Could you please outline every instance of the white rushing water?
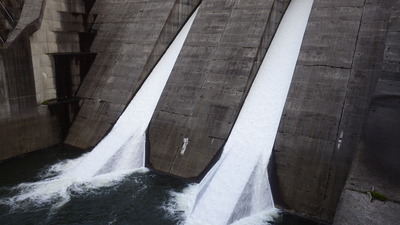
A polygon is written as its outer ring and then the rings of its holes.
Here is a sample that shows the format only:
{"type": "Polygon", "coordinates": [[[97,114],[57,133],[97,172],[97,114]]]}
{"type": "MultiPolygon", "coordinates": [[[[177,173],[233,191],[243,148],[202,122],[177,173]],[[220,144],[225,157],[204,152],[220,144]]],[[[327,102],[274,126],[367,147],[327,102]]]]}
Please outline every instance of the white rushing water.
{"type": "Polygon", "coordinates": [[[61,203],[68,201],[70,197],[69,195],[71,190],[75,192],[84,192],[94,188],[112,185],[126,175],[135,171],[142,172],[147,170],[144,167],[145,137],[145,133],[159,99],[177,58],[183,45],[197,12],[197,10],[191,17],[182,29],[153,70],[143,85],[132,100],[111,131],[91,152],[77,159],[59,163],[50,168],[47,175],[44,176],[42,181],[31,183],[24,183],[19,185],[16,189],[22,190],[20,194],[2,203],[14,204],[28,200],[32,200],[38,203],[45,202],[56,198],[61,199],[61,203]],[[55,176],[49,174],[59,174],[55,176]]]}
{"type": "Polygon", "coordinates": [[[267,175],[267,166],[273,146],[278,127],[297,60],[308,19],[314,0],[292,0],[281,22],[243,106],[230,136],[227,141],[220,159],[198,186],[193,186],[187,190],[188,196],[182,195],[177,197],[176,201],[181,204],[181,210],[186,210],[186,224],[204,224],[211,225],[240,224],[259,224],[268,219],[269,213],[274,210],[274,205],[267,175]]]}

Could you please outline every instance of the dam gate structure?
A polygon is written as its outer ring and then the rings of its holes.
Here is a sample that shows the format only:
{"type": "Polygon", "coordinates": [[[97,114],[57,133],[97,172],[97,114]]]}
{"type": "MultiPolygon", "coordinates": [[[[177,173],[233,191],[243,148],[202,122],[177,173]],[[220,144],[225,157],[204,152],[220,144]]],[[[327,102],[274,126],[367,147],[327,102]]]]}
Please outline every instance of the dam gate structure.
{"type": "MultiPolygon", "coordinates": [[[[111,129],[191,14],[198,7],[198,13],[147,129],[147,166],[156,171],[191,180],[200,180],[218,159],[266,52],[290,0],[158,0],[150,1],[128,0],[117,1],[97,0],[1,0],[0,35],[0,98],[0,160],[7,160],[26,153],[58,144],[65,144],[90,151],[111,129]]],[[[376,212],[378,205],[367,205],[366,192],[373,186],[388,195],[390,204],[389,213],[398,209],[398,185],[394,181],[399,167],[391,162],[400,158],[394,147],[400,131],[389,124],[397,124],[400,71],[399,26],[400,0],[314,0],[293,78],[276,137],[269,170],[276,205],[282,209],[328,223],[344,224],[350,212],[354,215],[366,215],[360,208],[350,206],[349,201],[368,206],[368,213],[376,212]],[[372,164],[368,163],[381,147],[388,153],[372,164]],[[373,131],[377,126],[385,135],[373,131]],[[360,179],[370,173],[371,179],[360,179]],[[383,176],[388,170],[392,171],[390,176],[383,176]]],[[[385,221],[383,217],[377,216],[376,223],[385,221]]]]}

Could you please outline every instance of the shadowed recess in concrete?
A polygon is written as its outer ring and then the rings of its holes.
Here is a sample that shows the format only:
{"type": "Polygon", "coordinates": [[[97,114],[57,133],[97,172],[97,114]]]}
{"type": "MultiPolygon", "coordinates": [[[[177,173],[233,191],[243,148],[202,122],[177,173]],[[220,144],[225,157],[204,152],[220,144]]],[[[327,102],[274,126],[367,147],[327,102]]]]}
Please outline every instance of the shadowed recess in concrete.
{"type": "MultiPolygon", "coordinates": [[[[26,0],[19,19],[13,30],[9,34],[6,43],[0,49],[0,151],[0,161],[53,145],[61,142],[61,133],[59,129],[59,124],[56,117],[47,111],[47,107],[43,106],[38,106],[36,103],[35,83],[33,71],[31,46],[29,37],[40,28],[44,6],[44,0],[26,0]]],[[[6,4],[16,3],[16,1],[10,0],[6,4]]]]}

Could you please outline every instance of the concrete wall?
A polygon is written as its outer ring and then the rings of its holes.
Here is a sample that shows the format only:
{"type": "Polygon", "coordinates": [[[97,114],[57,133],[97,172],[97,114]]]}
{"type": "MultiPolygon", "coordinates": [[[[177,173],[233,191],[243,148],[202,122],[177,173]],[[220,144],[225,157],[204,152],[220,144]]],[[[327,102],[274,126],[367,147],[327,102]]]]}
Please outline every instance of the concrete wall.
{"type": "Polygon", "coordinates": [[[331,221],[335,213],[337,204],[349,170],[369,107],[371,96],[375,87],[381,68],[384,55],[387,26],[389,22],[388,6],[393,5],[394,1],[374,1],[370,0],[346,1],[337,0],[333,1],[321,0],[315,0],[294,76],[282,118],[274,149],[274,159],[278,185],[275,192],[278,204],[283,208],[299,212],[320,220],[331,221]]]}
{"type": "Polygon", "coordinates": [[[93,27],[98,31],[91,50],[98,53],[94,63],[76,95],[84,99],[80,111],[73,124],[65,143],[74,146],[85,149],[95,146],[113,125],[137,91],[153,67],[189,16],[194,10],[201,0],[184,0],[130,1],[115,1],[97,0],[93,8],[92,13],[99,14],[93,27]]]}
{"type": "Polygon", "coordinates": [[[203,172],[212,161],[216,159],[232,128],[251,84],[273,35],[289,1],[259,1],[254,0],[242,1],[204,0],[200,6],[199,11],[161,97],[151,121],[148,134],[149,140],[148,152],[149,156],[148,163],[151,168],[185,178],[192,178],[201,177],[203,172]],[[190,138],[184,155],[179,154],[184,138],[190,138]]]}
{"type": "Polygon", "coordinates": [[[46,0],[46,2],[43,13],[43,18],[41,24],[40,29],[30,36],[30,39],[32,51],[32,58],[35,81],[35,84],[37,103],[41,103],[46,100],[57,98],[56,81],[55,67],[53,58],[51,54],[58,53],[76,53],[80,52],[80,45],[79,32],[84,32],[86,29],[87,20],[93,20],[93,18],[88,18],[85,13],[86,13],[84,1],[80,0],[46,0]]]}
{"type": "Polygon", "coordinates": [[[59,143],[61,140],[59,125],[57,118],[48,111],[47,106],[37,106],[32,64],[29,37],[39,27],[41,18],[42,8],[44,1],[26,0],[22,14],[18,24],[10,34],[4,47],[0,49],[0,144],[0,161],[35,150],[59,143]]]}
{"type": "Polygon", "coordinates": [[[380,59],[376,73],[379,78],[377,86],[376,86],[366,122],[364,126],[361,139],[357,147],[357,153],[350,173],[347,180],[333,224],[343,225],[352,224],[369,224],[373,225],[384,224],[397,224],[400,220],[400,169],[399,165],[400,157],[400,79],[400,20],[398,16],[400,13],[400,1],[396,1],[395,5],[391,4],[385,5],[381,3],[370,7],[377,7],[384,14],[388,16],[383,24],[382,29],[388,32],[383,32],[384,42],[382,43],[383,51],[383,55],[380,59]],[[373,189],[379,193],[384,195],[388,200],[384,202],[377,200],[371,200],[367,192],[373,189]]]}

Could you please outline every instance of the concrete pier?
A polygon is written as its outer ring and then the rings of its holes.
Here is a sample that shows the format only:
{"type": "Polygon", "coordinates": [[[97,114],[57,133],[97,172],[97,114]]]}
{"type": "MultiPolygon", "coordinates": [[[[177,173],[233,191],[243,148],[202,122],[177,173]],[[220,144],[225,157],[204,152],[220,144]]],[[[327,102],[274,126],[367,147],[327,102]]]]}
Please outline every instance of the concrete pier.
{"type": "Polygon", "coordinates": [[[85,149],[89,149],[97,144],[117,120],[129,102],[134,96],[154,66],[185,22],[197,6],[201,0],[190,1],[186,0],[160,0],[148,2],[140,1],[113,1],[97,0],[91,12],[98,15],[92,28],[98,31],[91,50],[97,53],[96,58],[85,79],[79,89],[77,96],[83,99],[81,109],[74,122],[64,143],[85,149]]]}
{"type": "Polygon", "coordinates": [[[362,128],[367,116],[370,103],[377,81],[382,69],[390,15],[389,9],[397,1],[333,1],[315,0],[302,48],[281,122],[275,145],[274,154],[278,187],[275,193],[279,199],[278,204],[284,208],[303,213],[320,220],[331,221],[336,211],[336,206],[347,177],[362,132],[362,128]]]}
{"type": "MultiPolygon", "coordinates": [[[[398,162],[400,161],[400,153],[399,149],[400,143],[400,60],[400,20],[398,16],[400,12],[400,0],[393,4],[387,4],[377,3],[370,6],[379,9],[386,18],[382,22],[386,31],[382,33],[381,39],[384,40],[380,45],[383,50],[376,65],[376,73],[378,80],[368,112],[367,119],[362,130],[362,135],[360,141],[357,146],[357,152],[343,191],[342,192],[340,202],[334,220],[333,224],[337,225],[358,224],[385,224],[396,225],[400,219],[400,170],[398,162]],[[382,200],[372,197],[367,193],[373,190],[386,198],[382,200]]],[[[392,3],[395,1],[389,1],[386,3],[392,3]]]]}
{"type": "Polygon", "coordinates": [[[32,60],[32,55],[29,37],[39,28],[42,14],[44,1],[34,1],[26,0],[18,23],[8,35],[6,43],[0,49],[0,149],[0,161],[21,155],[36,150],[60,143],[62,141],[61,136],[60,127],[56,115],[51,115],[46,106],[38,106],[36,103],[36,96],[32,60]]]}
{"type": "Polygon", "coordinates": [[[198,178],[217,158],[220,151],[228,137],[256,73],[289,1],[240,1],[204,0],[201,5],[190,32],[164,90],[149,127],[148,163],[151,168],[185,178],[198,178]],[[185,137],[189,140],[184,154],[180,153],[185,137]]]}

